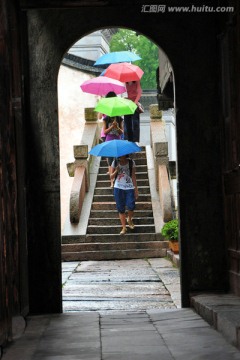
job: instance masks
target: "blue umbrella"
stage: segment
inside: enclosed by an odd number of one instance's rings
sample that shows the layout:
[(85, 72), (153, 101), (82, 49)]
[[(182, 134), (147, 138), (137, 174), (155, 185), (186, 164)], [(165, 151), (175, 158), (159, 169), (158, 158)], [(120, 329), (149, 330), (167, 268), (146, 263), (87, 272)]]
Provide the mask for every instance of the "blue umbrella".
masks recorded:
[(104, 70), (103, 70), (99, 76), (104, 76), (107, 69), (106, 69)]
[(132, 62), (138, 60), (142, 59), (141, 58), (140, 56), (132, 52), (128, 51), (118, 51), (116, 52), (111, 52), (103, 55), (93, 64), (96, 65), (101, 65), (117, 63), (124, 62)]
[(112, 140), (104, 142), (93, 147), (89, 153), (90, 155), (99, 156), (114, 157), (118, 157), (136, 152), (139, 152), (143, 149), (137, 145), (133, 142), (132, 142), (125, 140), (121, 140), (115, 139), (117, 140)]

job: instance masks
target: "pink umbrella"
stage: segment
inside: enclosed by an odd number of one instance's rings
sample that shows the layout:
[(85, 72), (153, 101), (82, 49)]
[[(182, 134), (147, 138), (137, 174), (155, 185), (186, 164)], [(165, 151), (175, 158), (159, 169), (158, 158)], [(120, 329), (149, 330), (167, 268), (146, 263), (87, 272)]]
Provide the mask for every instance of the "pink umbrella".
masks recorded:
[(107, 68), (105, 73), (104, 76), (118, 80), (124, 82), (135, 81), (139, 81), (144, 73), (142, 69), (139, 67), (135, 65), (129, 63), (123, 62), (124, 63), (120, 63), (112, 64)]
[(108, 93), (111, 92), (115, 92), (116, 94), (120, 94), (126, 92), (126, 88), (124, 84), (121, 82), (112, 78), (107, 77), (103, 76), (101, 76), (86, 81), (81, 84), (80, 87), (84, 92), (97, 95), (104, 96)]

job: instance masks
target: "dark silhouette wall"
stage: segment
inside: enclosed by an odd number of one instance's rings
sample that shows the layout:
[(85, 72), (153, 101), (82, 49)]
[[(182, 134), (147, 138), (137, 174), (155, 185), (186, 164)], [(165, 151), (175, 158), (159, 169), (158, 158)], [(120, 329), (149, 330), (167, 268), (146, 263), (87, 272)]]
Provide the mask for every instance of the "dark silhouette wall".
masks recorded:
[[(190, 295), (195, 292), (224, 291), (228, 289), (227, 233), (224, 221), (237, 223), (234, 207), (228, 206), (229, 211), (226, 217), (225, 185), (228, 184), (229, 204), (234, 196), (237, 205), (239, 189), (223, 180), (223, 157), (229, 164), (228, 155), (233, 143), (231, 136), (225, 144), (229, 118), (223, 111), (222, 78), (226, 79), (222, 69), (223, 56), (236, 70), (239, 57), (239, 50), (235, 52), (237, 59), (232, 59), (226, 36), (232, 45), (238, 39), (236, 35), (239, 31), (239, 3), (233, 1), (237, 11), (229, 23), (229, 14), (195, 13), (142, 12), (143, 1), (134, 1), (130, 4), (120, 1), (101, 1), (82, 6), (82, 2), (62, 1), (0, 0), (0, 35), (0, 74), (2, 81), (0, 85), (1, 102), (0, 113), (0, 179), (1, 195), (0, 212), (1, 220), (0, 227), (1, 289), (0, 304), (0, 343), (11, 337), (11, 318), (15, 313), (27, 314), (29, 305), (31, 313), (62, 312), (61, 283), (61, 248), (58, 119), (57, 80), (59, 68), (64, 54), (78, 39), (95, 30), (106, 27), (127, 27), (142, 33), (160, 46), (170, 59), (174, 73), (176, 92), (180, 232), (181, 236), (181, 281), (183, 306), (190, 306)], [(227, 81), (231, 83), (225, 92), (231, 108), (232, 98), (239, 99), (239, 78), (230, 76)], [(239, 104), (230, 120), (235, 124), (239, 123)], [(239, 126), (235, 125), (235, 141), (239, 138)], [(232, 235), (235, 240), (238, 229), (237, 224)], [(230, 171), (234, 167), (230, 165), (224, 167)], [(236, 152), (239, 161), (239, 145)], [(9, 302), (9, 298), (14, 299), (13, 304)], [(223, 38), (226, 44), (222, 48)], [(182, 1), (182, 5), (190, 3)]]
[[(114, 7), (99, 7), (97, 19), (93, 14), (93, 9), (89, 7), (65, 10), (28, 10), (28, 19), (30, 106), (28, 143), (32, 150), (28, 151), (31, 166), (28, 170), (31, 177), (28, 191), (31, 195), (31, 201), (34, 201), (31, 212), (34, 235), (30, 237), (30, 260), (34, 273), (34, 279), (30, 287), (34, 292), (33, 308), (42, 309), (43, 303), (42, 297), (47, 300), (46, 294), (55, 282), (52, 266), (57, 263), (49, 256), (59, 251), (60, 239), (58, 189), (59, 183), (57, 96), (57, 77), (60, 63), (64, 54), (75, 41), (90, 32), (103, 27), (131, 27), (149, 37), (166, 52), (171, 62), (174, 71), (176, 90), (178, 171), (181, 242), (183, 298), (185, 305), (188, 304), (190, 292), (206, 290), (222, 290), (226, 288), (225, 277), (223, 210), (223, 198), (222, 194), (220, 126), (218, 112), (219, 95), (218, 90), (218, 31), (212, 14), (201, 13), (189, 14), (173, 14), (143, 13), (139, 5), (118, 4)], [(35, 265), (39, 253), (43, 255), (41, 271)], [(37, 202), (39, 212), (32, 209)], [(34, 198), (33, 194), (39, 195), (40, 199)]]

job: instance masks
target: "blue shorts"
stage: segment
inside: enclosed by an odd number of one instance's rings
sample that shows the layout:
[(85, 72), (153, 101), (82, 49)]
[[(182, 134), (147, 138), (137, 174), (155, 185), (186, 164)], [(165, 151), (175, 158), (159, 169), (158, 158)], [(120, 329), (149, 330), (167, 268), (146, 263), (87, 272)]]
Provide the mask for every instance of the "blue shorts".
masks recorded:
[(125, 213), (125, 207), (129, 208), (128, 209), (128, 210), (133, 211), (135, 208), (135, 194), (134, 189), (124, 190), (118, 188), (114, 188), (114, 195), (116, 203), (116, 206), (119, 213)]

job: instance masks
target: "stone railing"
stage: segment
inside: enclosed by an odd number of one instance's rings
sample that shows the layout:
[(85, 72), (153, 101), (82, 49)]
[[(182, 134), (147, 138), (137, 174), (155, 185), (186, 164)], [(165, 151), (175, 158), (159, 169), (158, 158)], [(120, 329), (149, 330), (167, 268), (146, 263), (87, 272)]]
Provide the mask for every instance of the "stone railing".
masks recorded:
[(69, 213), (70, 217), (70, 223), (78, 223), (80, 216), (82, 208), (83, 201), (85, 196), (85, 194), (88, 190), (89, 186), (89, 173), (88, 150), (88, 145), (79, 145), (74, 147), (74, 152), (75, 162), (67, 165), (69, 176), (75, 177), (74, 178), (70, 195)]
[(99, 132), (100, 132), (97, 120), (97, 113), (91, 108), (85, 108), (85, 118), (86, 122), (82, 136), (81, 144), (73, 146), (75, 161), (67, 164), (67, 169), (70, 177), (74, 177), (70, 195), (69, 212), (70, 222), (74, 224), (78, 223), (80, 218), (82, 207), (86, 192), (88, 192), (90, 183), (89, 169), (92, 157), (92, 156), (88, 154), (88, 149), (90, 149), (98, 143), (99, 136)]
[[(89, 169), (92, 157), (88, 153), (88, 149), (90, 149), (98, 143), (100, 131), (100, 127), (97, 119), (97, 115), (92, 108), (87, 108), (85, 111), (85, 117), (86, 121), (82, 137), (81, 144), (74, 146), (74, 154), (75, 162), (67, 164), (69, 176), (74, 177), (70, 197), (70, 207), (69, 214), (71, 223), (74, 224), (78, 223), (80, 218), (82, 207), (85, 195), (89, 188)], [(162, 112), (158, 110), (158, 104), (149, 106), (151, 120), (150, 125), (151, 143), (153, 151), (156, 185), (156, 189), (159, 193), (160, 200), (164, 222), (171, 220), (173, 216), (171, 197), (171, 188), (169, 172), (168, 144), (165, 132), (165, 124), (162, 118)]]
[(165, 132), (165, 124), (162, 118), (162, 111), (158, 110), (158, 104), (149, 105), (151, 123), (150, 121), (150, 131), (152, 150), (153, 148), (154, 163), (156, 182), (156, 187), (159, 194), (163, 217), (163, 221), (166, 222), (173, 218), (172, 203), (171, 198), (171, 187), (169, 173), (168, 143)]

